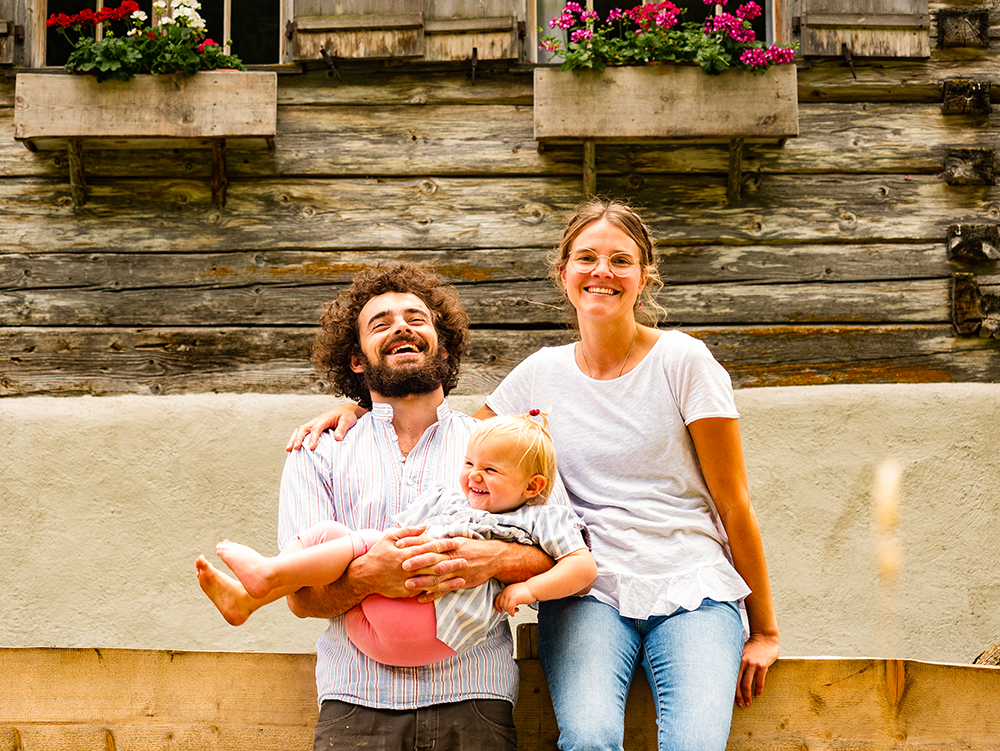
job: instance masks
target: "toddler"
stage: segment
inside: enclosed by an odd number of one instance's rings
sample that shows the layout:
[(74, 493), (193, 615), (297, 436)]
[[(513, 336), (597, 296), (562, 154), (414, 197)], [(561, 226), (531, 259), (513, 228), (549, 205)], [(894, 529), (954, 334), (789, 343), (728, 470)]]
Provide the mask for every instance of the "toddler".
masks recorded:
[[(461, 491), (443, 486), (432, 487), (393, 519), (399, 527), (424, 528), (431, 537), (468, 537), (476, 539), (498, 539), (538, 545), (557, 562), (553, 568), (522, 583), (505, 586), (493, 578), (482, 585), (445, 594), (432, 603), (419, 603), (416, 598), (394, 599), (373, 595), (345, 614), (348, 637), (362, 652), (381, 663), (400, 666), (426, 665), (454, 655), (482, 641), (508, 615), (513, 615), (519, 606), (574, 595), (590, 587), (597, 573), (584, 524), (568, 506), (545, 504), (556, 477), (555, 453), (545, 418), (534, 409), (528, 415), (493, 418), (482, 423), (471, 436), (460, 478)], [(306, 586), (324, 586), (340, 577), (354, 558), (365, 553), (386, 532), (374, 530), (352, 531), (339, 522), (327, 521), (308, 528), (280, 555), (268, 558), (245, 546), (224, 541), (215, 550), (238, 577), (238, 582), (217, 572), (202, 556), (198, 559), (198, 574), (203, 589), (230, 624), (239, 625), (258, 608)]]

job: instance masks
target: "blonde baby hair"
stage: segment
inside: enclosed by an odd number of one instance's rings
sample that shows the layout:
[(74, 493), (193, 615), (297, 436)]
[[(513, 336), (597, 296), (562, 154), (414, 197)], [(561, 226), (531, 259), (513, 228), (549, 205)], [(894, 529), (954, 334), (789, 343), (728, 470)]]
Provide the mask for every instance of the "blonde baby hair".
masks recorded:
[(556, 455), (546, 415), (532, 409), (528, 414), (492, 417), (479, 425), (470, 438), (469, 447), (477, 446), (487, 439), (498, 440), (506, 443), (505, 449), (511, 452), (522, 452), (518, 464), (530, 475), (541, 475), (546, 481), (543, 490), (537, 495), (527, 500), (525, 505), (541, 505), (546, 502), (553, 487), (557, 475)]

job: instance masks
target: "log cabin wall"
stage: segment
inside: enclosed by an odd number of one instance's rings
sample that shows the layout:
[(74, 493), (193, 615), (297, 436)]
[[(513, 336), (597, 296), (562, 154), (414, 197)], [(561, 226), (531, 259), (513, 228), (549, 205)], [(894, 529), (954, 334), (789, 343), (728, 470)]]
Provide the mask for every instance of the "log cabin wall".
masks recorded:
[[(319, 310), (365, 265), (402, 259), (424, 264), (457, 285), (475, 328), (458, 393), (485, 394), (522, 358), (540, 346), (571, 340), (561, 311), (562, 295), (547, 281), (545, 261), (567, 212), (581, 199), (581, 145), (538, 147), (532, 133), (532, 67), (511, 63), (366, 61), (279, 67), (277, 136), (274, 151), (227, 151), (227, 204), (212, 205), (210, 150), (91, 151), (87, 158), (88, 203), (74, 207), (65, 153), (29, 151), (13, 140), (14, 70), (0, 80), (0, 395), (171, 394), (206, 392), (319, 393), (327, 388), (308, 363)], [(937, 17), (945, 6), (931, 5), (931, 58), (907, 60), (852, 59), (816, 58), (798, 62), (799, 136), (781, 144), (745, 144), (741, 199), (727, 205), (728, 144), (600, 144), (597, 154), (597, 193), (627, 198), (639, 206), (660, 237), (668, 323), (705, 340), (740, 387), (873, 382), (994, 382), (1000, 375), (997, 246), (1000, 194), (992, 175), (1000, 116), (988, 103), (999, 99), (997, 27), (1000, 10), (986, 13), (992, 44), (988, 47), (937, 47)]]

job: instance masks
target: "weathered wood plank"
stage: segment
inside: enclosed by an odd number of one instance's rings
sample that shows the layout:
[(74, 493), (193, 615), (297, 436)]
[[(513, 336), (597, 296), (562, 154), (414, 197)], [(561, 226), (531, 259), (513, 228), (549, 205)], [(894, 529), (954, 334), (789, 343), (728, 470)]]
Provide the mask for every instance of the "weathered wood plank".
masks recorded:
[(237, 724), (251, 719), (260, 725), (308, 726), (315, 722), (317, 711), (314, 677), (315, 656), (271, 653), (248, 654), (219, 652), (190, 652), (114, 649), (0, 649), (0, 696), (4, 697), (5, 710), (0, 721), (5, 725), (29, 724), (41, 720), (46, 724), (82, 724), (97, 721), (161, 725), (176, 722)]
[[(468, 65), (434, 66), (338, 65), (341, 82), (330, 71), (314, 70), (303, 75), (282, 77), (279, 93), (279, 104), (356, 104), (512, 103), (530, 105), (532, 100), (532, 67), (509, 67), (500, 62), (479, 65), (473, 86)], [(811, 101), (885, 101), (939, 103), (941, 99), (941, 82), (947, 78), (969, 78), (993, 80), (999, 52), (995, 43), (989, 50), (933, 49), (927, 61), (855, 59), (856, 81), (843, 57), (812, 59), (806, 63), (798, 62), (798, 97), (801, 105)], [(993, 102), (1000, 101), (1000, 86), (993, 87)]]
[[(799, 69), (798, 82), (798, 95), (800, 103), (815, 101), (862, 102), (921, 102), (932, 103), (941, 101), (943, 80), (953, 78), (970, 78), (993, 81), (996, 67), (995, 46), (990, 54), (982, 50), (934, 50), (930, 59), (920, 63), (892, 60), (853, 60), (857, 80), (852, 77), (850, 68), (843, 58), (820, 58)], [(994, 84), (991, 97), (995, 103), (1000, 95), (1000, 89)]]
[[(260, 328), (52, 329), (24, 327), (0, 329), (0, 396), (53, 395), (171, 394), (213, 392), (318, 393), (327, 388), (308, 363), (316, 327), (300, 328)], [(695, 327), (681, 329), (704, 340), (730, 372), (737, 387), (847, 383), (995, 382), (1000, 379), (1000, 340), (956, 338), (949, 325), (891, 326), (795, 326)], [(569, 330), (523, 331), (478, 329), (473, 332), (457, 394), (489, 393), (518, 362), (542, 346), (553, 346), (574, 340)]]
[(14, 104), (16, 83), (14, 76), (0, 76), (0, 108), (12, 108)]
[[(245, 153), (232, 144), (229, 174), (234, 177), (263, 177), (279, 174), (323, 176), (343, 175), (470, 174), (579, 174), (581, 146), (550, 146), (540, 155), (531, 133), (531, 108), (498, 106), (468, 107), (422, 107), (348, 108), (296, 107), (281, 109), (277, 150), (273, 154)], [(948, 148), (982, 146), (1000, 127), (1000, 112), (987, 118), (968, 116), (941, 116), (937, 105), (875, 104), (819, 104), (800, 108), (801, 135), (780, 147), (749, 143), (745, 148), (747, 170), (764, 169), (768, 172), (938, 173)], [(601, 145), (597, 151), (599, 173), (726, 172), (727, 151), (722, 145)], [(88, 173), (95, 176), (204, 177), (210, 173), (210, 162), (199, 150), (173, 149), (166, 152), (99, 150), (88, 166)], [(8, 176), (46, 175), (61, 180), (66, 174), (65, 154), (30, 154), (12, 141), (0, 142), (0, 166)], [(0, 110), (0, 133), (6, 117)], [(909, 135), (903, 143), (898, 136), (902, 131)]]
[[(165, 289), (162, 285), (144, 288), (24, 290), (0, 291), (0, 326), (242, 326), (251, 323), (266, 326), (312, 325), (324, 303), (336, 297), (342, 287), (318, 283), (311, 286), (258, 285), (250, 287), (219, 287), (212, 280), (206, 285)], [(853, 323), (950, 322), (950, 279), (943, 279), (830, 284), (709, 284), (668, 286), (659, 293), (658, 302), (668, 310), (672, 324), (698, 325), (719, 324)], [(462, 302), (475, 326), (551, 326), (564, 322), (563, 297), (548, 281), (505, 282), (462, 286)]]
[[(284, 250), (222, 253), (0, 253), (0, 291), (77, 289), (110, 291), (184, 287), (208, 289), (239, 288), (261, 285), (299, 286), (349, 284), (355, 274), (363, 268), (400, 262), (416, 263), (455, 285), (510, 282), (515, 284), (546, 279), (548, 248), (463, 250), (319, 251)], [(660, 249), (660, 275), (670, 285), (709, 283), (773, 283), (889, 281), (911, 279), (945, 279), (954, 271), (940, 243), (917, 244), (827, 244), (786, 246), (740, 245), (666, 246)]]
[[(494, 105), (466, 106), (431, 105), (420, 107), (408, 106), (282, 107), (279, 113), (277, 148), (272, 154), (241, 150), (238, 144), (227, 142), (230, 178), (264, 178), (287, 174), (317, 177), (343, 175), (547, 175), (578, 176), (581, 170), (582, 146), (547, 146), (541, 155), (532, 134), (531, 107)], [(1000, 129), (1000, 109), (988, 116), (942, 116), (937, 104), (821, 103), (800, 106), (800, 136), (780, 146), (748, 143), (744, 148), (746, 171), (763, 170), (768, 173), (876, 173), (938, 174), (949, 148), (972, 148), (986, 146)], [(721, 144), (678, 144), (601, 144), (596, 153), (599, 174), (648, 173), (726, 173), (729, 146)], [(88, 149), (88, 174), (95, 177), (204, 178), (210, 175), (210, 163), (203, 151), (179, 148), (164, 152)], [(66, 179), (66, 154), (31, 153), (12, 140), (0, 139), (0, 171), (10, 177), (45, 176), (58, 180)], [(0, 110), (0, 134), (12, 127), (9, 110)]]
[(314, 70), (299, 76), (282, 77), (279, 88), (278, 104), (309, 104), (416, 105), (445, 103), (516, 104), (532, 106), (532, 87), (531, 70), (526, 68), (512, 73), (509, 63), (486, 61), (477, 66), (475, 84), (471, 79), (471, 68), (468, 62), (401, 66), (382, 63), (360, 64), (338, 61), (339, 80), (330, 70)]
[[(399, 248), (412, 249), (551, 247), (558, 239), (563, 217), (581, 198), (578, 178), (520, 178), (511, 176), (499, 192), (491, 179), (460, 178), (230, 181), (226, 211), (214, 210), (207, 181), (88, 181), (90, 202), (80, 210), (72, 208), (68, 184), (56, 186), (47, 181), (28, 179), (0, 181), (0, 250), (42, 251), (169, 250), (201, 251), (231, 250)], [(781, 176), (754, 173), (746, 180), (740, 205), (726, 206), (726, 177), (598, 177), (599, 192), (633, 198), (664, 242), (689, 245), (716, 242), (739, 244), (823, 242), (944, 242), (950, 224), (988, 224), (1000, 217), (1000, 188), (993, 186), (949, 186), (937, 177), (896, 175), (870, 177), (849, 175)]]

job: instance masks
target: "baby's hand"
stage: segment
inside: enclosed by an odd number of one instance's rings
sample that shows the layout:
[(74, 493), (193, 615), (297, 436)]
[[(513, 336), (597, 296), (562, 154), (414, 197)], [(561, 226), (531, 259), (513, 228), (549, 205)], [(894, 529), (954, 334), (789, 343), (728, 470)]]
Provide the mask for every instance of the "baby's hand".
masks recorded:
[(526, 583), (516, 583), (508, 586), (498, 595), (495, 601), (495, 608), (500, 612), (505, 612), (511, 616), (516, 615), (519, 605), (527, 605), (536, 601)]

